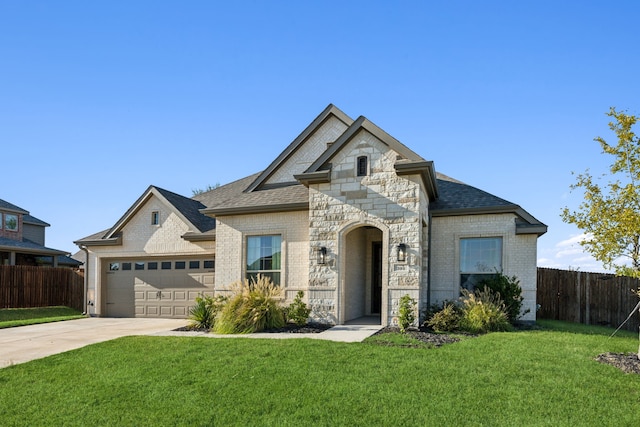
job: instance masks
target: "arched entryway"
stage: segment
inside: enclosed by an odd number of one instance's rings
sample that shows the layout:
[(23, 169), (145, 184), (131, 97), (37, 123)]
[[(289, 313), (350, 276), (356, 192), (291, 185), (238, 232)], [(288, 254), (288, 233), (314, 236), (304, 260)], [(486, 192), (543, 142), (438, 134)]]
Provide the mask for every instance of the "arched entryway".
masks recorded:
[(359, 224), (343, 230), (341, 249), (344, 255), (341, 267), (341, 324), (356, 320), (361, 320), (368, 323), (376, 323), (386, 320), (386, 300), (385, 296), (387, 268), (383, 261), (386, 257), (385, 250), (385, 233), (378, 227), (367, 224)]

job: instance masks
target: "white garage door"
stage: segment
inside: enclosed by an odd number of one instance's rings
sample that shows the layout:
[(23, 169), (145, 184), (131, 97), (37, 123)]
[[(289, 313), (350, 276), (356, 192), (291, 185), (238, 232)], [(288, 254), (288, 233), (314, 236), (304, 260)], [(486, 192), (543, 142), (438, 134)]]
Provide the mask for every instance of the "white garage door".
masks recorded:
[(106, 263), (106, 303), (105, 307), (106, 315), (112, 317), (153, 317), (184, 318), (188, 317), (190, 307), (194, 305), (195, 298), (200, 294), (213, 295), (215, 262), (212, 258), (202, 258), (193, 257), (181, 259), (133, 259), (113, 260)]

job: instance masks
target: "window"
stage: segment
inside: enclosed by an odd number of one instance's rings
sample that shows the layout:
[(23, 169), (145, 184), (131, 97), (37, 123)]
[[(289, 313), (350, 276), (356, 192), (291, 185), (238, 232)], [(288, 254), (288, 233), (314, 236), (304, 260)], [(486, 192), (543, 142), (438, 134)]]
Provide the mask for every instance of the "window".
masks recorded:
[(116, 262), (113, 262), (109, 264), (109, 271), (118, 271), (120, 268), (120, 263)]
[(361, 156), (357, 158), (357, 176), (365, 176), (368, 174), (367, 171), (368, 167), (367, 162), (367, 157), (365, 156)]
[(186, 262), (184, 261), (176, 261), (175, 264), (175, 269), (185, 269), (186, 265)]
[(203, 267), (206, 269), (211, 269), (215, 270), (215, 260), (206, 260), (202, 263), (204, 263)]
[(158, 263), (156, 262), (148, 262), (147, 265), (147, 269), (150, 270), (157, 270), (158, 268)]
[(124, 262), (126, 263), (122, 263), (122, 270), (131, 270), (132, 266), (133, 265), (129, 262)]
[(1, 212), (0, 215), (0, 230), (2, 230), (4, 226), (3, 218), (3, 214)]
[(498, 271), (502, 271), (502, 238), (497, 237), (491, 238), (465, 238), (460, 240), (460, 286), (471, 291), (475, 289), (476, 285), (482, 280), (493, 275)]
[(134, 266), (135, 270), (144, 270), (145, 264), (144, 262), (135, 262)]
[(200, 267), (200, 261), (189, 261), (189, 269), (199, 269)]
[(248, 279), (252, 278), (257, 279), (258, 274), (271, 279), (274, 284), (280, 285), (281, 253), (281, 235), (273, 235), (271, 236), (251, 236), (247, 237), (247, 255), (246, 253), (247, 264), (246, 271)]
[(151, 214), (151, 224), (154, 225), (159, 225), (159, 212), (157, 211), (153, 211)]
[(4, 214), (4, 217), (5, 229), (11, 231), (18, 231), (18, 216), (13, 214)]
[(172, 263), (169, 261), (165, 261), (161, 263), (161, 269), (164, 270), (170, 270), (172, 266)]

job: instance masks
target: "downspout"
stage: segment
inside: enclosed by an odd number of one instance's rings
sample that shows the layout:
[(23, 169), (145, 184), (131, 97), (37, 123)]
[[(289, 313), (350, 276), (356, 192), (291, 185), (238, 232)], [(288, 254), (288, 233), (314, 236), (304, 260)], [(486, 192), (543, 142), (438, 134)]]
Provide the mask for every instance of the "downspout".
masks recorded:
[(427, 260), (427, 310), (431, 305), (431, 275), (432, 265), (431, 263), (432, 259), (431, 253), (432, 255), (432, 215), (429, 209), (428, 216), (428, 237)]
[(83, 303), (84, 309), (82, 314), (86, 316), (90, 316), (88, 312), (88, 304), (87, 299), (88, 291), (89, 269), (89, 251), (85, 245), (80, 245), (80, 249), (85, 253), (86, 261), (85, 259), (84, 278)]

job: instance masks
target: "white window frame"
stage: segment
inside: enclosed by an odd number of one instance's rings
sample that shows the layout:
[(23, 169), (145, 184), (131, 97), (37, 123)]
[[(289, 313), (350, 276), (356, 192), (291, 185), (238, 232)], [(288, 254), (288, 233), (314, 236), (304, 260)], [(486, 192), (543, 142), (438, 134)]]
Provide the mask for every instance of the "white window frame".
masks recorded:
[[(253, 234), (244, 236), (244, 268), (245, 272), (244, 277), (248, 280), (252, 277), (259, 275), (257, 274), (268, 276), (272, 279), (273, 283), (278, 286), (283, 286), (284, 280), (284, 270), (283, 266), (284, 262), (284, 238), (282, 233), (271, 233), (269, 234)], [(265, 237), (279, 237), (280, 243), (279, 269), (271, 269), (269, 270), (265, 269), (249, 270), (249, 239), (263, 238)], [(278, 280), (273, 280), (273, 275), (274, 273), (278, 275)]]
[(160, 212), (158, 211), (152, 211), (151, 214), (151, 225), (158, 226), (160, 225)]

